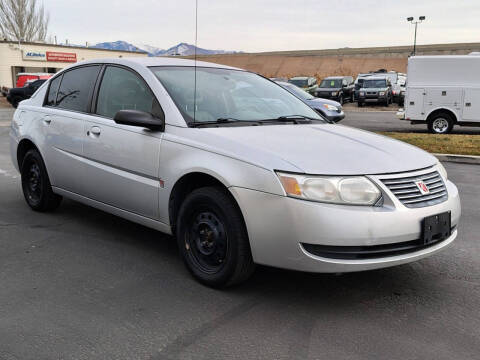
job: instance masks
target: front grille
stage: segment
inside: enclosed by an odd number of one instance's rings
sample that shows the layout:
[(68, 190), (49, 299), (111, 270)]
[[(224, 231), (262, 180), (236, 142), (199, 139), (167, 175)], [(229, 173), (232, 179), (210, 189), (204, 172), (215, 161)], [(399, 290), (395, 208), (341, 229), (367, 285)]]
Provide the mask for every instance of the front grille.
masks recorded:
[(366, 92), (367, 95), (377, 95), (377, 92)]
[[(404, 177), (384, 179), (381, 180), (387, 187), (406, 207), (415, 208), (430, 206), (446, 201), (448, 197), (446, 187), (440, 175), (436, 170), (422, 175)], [(426, 193), (422, 193), (416, 183), (422, 180), (428, 190)]]
[(326, 97), (331, 95), (331, 93), (329, 92), (319, 92), (317, 93), (318, 97)]
[[(444, 238), (442, 239), (437, 239), (426, 244), (420, 240), (416, 240), (397, 243), (362, 246), (336, 246), (302, 243), (302, 247), (309, 253), (318, 256), (326, 258), (346, 260), (362, 260), (402, 255), (419, 251), (441, 243), (448, 238)], [(456, 228), (452, 226), (451, 231), (453, 232)]]

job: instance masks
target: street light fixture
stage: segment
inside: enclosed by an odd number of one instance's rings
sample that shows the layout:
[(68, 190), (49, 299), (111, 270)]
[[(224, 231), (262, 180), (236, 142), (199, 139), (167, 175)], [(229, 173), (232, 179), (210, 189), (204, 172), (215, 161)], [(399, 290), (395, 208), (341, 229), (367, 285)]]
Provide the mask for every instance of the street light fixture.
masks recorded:
[(414, 17), (409, 17), (408, 16), (407, 21), (410, 22), (415, 25), (414, 45), (413, 51), (413, 55), (417, 54), (416, 53), (416, 42), (417, 30), (417, 26), (418, 24), (423, 22), (426, 18), (425, 16), (420, 16), (417, 21), (414, 21)]

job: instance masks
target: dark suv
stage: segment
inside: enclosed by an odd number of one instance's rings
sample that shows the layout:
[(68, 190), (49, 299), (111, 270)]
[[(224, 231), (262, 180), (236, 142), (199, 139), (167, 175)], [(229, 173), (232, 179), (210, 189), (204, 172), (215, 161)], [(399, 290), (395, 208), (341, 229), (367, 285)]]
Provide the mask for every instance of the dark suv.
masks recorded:
[(363, 79), (362, 87), (359, 91), (358, 102), (358, 106), (362, 106), (366, 103), (374, 103), (383, 104), (387, 106), (392, 103), (393, 99), (392, 94), (392, 86), (389, 78), (384, 76), (381, 77), (377, 76), (371, 76)]
[(7, 95), (7, 101), (15, 108), (17, 107), (19, 102), (27, 99), (31, 97), (35, 92), (47, 79), (40, 79), (32, 82), (27, 85), (27, 84), (23, 87), (10, 89)]
[(337, 101), (342, 105), (347, 98), (353, 101), (354, 92), (354, 88), (353, 79), (351, 76), (334, 76), (323, 79), (318, 88), (314, 91), (314, 96), (326, 99), (331, 99)]

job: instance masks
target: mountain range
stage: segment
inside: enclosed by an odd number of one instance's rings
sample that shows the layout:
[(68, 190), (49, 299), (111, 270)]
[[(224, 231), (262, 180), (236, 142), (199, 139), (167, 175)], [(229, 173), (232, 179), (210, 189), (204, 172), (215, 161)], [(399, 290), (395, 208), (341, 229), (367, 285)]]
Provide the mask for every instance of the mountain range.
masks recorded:
[(145, 44), (133, 44), (120, 40), (113, 42), (108, 42), (98, 43), (92, 47), (96, 48), (113, 50), (132, 51), (139, 51), (148, 53), (149, 56), (187, 56), (195, 54), (195, 48), (198, 55), (224, 54), (239, 53), (235, 51), (215, 50), (211, 50), (197, 47), (187, 43), (180, 43), (168, 49), (163, 49)]

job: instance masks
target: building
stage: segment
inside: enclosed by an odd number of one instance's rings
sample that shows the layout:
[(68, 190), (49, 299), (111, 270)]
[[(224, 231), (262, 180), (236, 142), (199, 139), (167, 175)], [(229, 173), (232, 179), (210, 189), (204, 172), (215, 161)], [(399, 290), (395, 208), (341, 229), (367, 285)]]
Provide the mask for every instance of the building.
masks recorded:
[(40, 43), (22, 43), (7, 41), (0, 41), (0, 87), (4, 86), (10, 88), (15, 86), (17, 74), (26, 72), (29, 73), (54, 73), (78, 61), (106, 58), (119, 57), (146, 56), (148, 54), (141, 52), (133, 52), (114, 50), (109, 50), (85, 47), (56, 45)]

